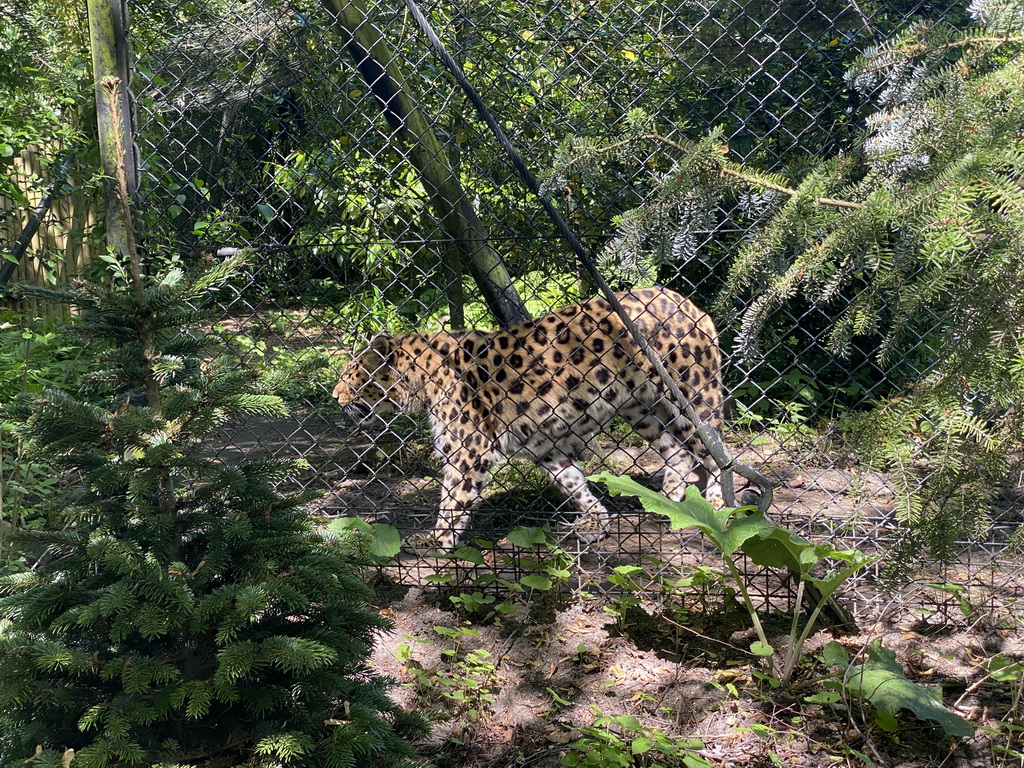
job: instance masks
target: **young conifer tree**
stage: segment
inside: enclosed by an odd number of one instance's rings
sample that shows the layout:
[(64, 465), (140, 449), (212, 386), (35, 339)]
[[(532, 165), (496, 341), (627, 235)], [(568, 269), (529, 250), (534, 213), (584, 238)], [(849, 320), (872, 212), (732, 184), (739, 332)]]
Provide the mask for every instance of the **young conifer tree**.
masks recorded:
[(367, 591), (344, 544), (317, 533), (305, 509), (311, 494), (281, 495), (274, 483), (295, 469), (293, 463), (266, 461), (229, 465), (211, 458), (208, 444), (225, 421), (247, 415), (282, 415), (284, 404), (204, 330), (212, 295), (238, 265), (230, 261), (193, 275), (175, 267), (151, 279), (111, 258), (106, 281), (80, 283), (67, 292), (34, 290), (38, 297), (66, 302), (82, 311), (75, 331), (87, 337), (96, 366), (72, 393), (53, 390), (20, 405), (24, 437), (61, 466), (67, 489), (46, 530), (21, 532), (19, 543), (29, 569), (0, 581), (0, 763), (7, 765), (74, 766), (370, 766), (399, 764), (411, 754), (403, 736), (417, 732), (421, 721), (398, 710), (387, 697), (388, 681), (371, 673), (366, 662), (375, 634), (389, 624), (367, 605)]

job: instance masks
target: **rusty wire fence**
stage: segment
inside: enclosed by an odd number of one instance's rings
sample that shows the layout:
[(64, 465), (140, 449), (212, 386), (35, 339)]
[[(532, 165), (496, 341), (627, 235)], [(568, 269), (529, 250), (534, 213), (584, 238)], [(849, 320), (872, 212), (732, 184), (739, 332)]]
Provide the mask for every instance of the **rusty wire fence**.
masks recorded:
[[(403, 414), (357, 426), (330, 397), (348, 355), (385, 330), (393, 334), (496, 327), (494, 298), (480, 285), (479, 271), (504, 270), (528, 313), (535, 316), (594, 296), (595, 288), (450, 75), (443, 69), (401, 3), (196, 0), (182, 3), (138, 3), (132, 10), (141, 207), (163, 218), (188, 259), (212, 259), (245, 247), (254, 249), (245, 280), (235, 283), (221, 325), (245, 359), (296, 373), (285, 387), (293, 417), (240, 423), (217, 449), (222, 457), (303, 457), (311, 469), (293, 482), (323, 490), (322, 513), (388, 522), (409, 537), (432, 529), (441, 502), (444, 468), (433, 454), (428, 419)], [(640, 116), (653, 117), (668, 135), (696, 138), (721, 125), (733, 156), (772, 169), (843, 149), (864, 116), (864, 107), (843, 84), (847, 66), (867, 46), (920, 18), (965, 23), (964, 3), (703, 0), (688, 2), (499, 2), (423, 4), (439, 35), (534, 173), (550, 169), (557, 151), (575, 136), (613, 142)], [(756, 360), (733, 358), (734, 327), (720, 325), (727, 403), (724, 432), (730, 451), (777, 483), (771, 516), (805, 535), (884, 554), (900, 550), (899, 493), (887, 472), (864, 464), (842, 439), (842, 419), (894, 394), (928, 366), (924, 354), (883, 368), (870, 338), (839, 359), (825, 345), (832, 317), (795, 300), (772, 323), (769, 343)], [(701, 540), (668, 531), (625, 499), (604, 499), (614, 512), (611, 537), (588, 543), (572, 532), (573, 505), (531, 462), (513, 461), (497, 464), (463, 540), (499, 542), (514, 527), (550, 525), (561, 548), (579, 555), (581, 570), (599, 583), (614, 565), (643, 563), (652, 578), (711, 561)], [(984, 536), (961, 543), (952, 564), (905, 557), (897, 574), (888, 555), (848, 591), (851, 604), (874, 615), (886, 605), (885, 587), (948, 581), (971, 587), (973, 599), (1012, 599), (1020, 592), (1021, 563), (1005, 546), (1019, 523), (1020, 502), (1010, 494)], [(748, 223), (733, 209), (717, 209), (665, 222), (672, 246), (651, 262), (658, 282), (710, 308)], [(555, 190), (556, 203), (586, 246), (599, 255), (616, 234), (616, 216), (643, 202), (654, 168), (618, 166), (598, 183)], [(658, 484), (665, 458), (625, 422), (599, 419), (583, 471), (607, 468)], [(388, 568), (395, 578), (410, 583), (428, 578), (438, 563), (405, 553)], [(946, 591), (914, 589), (915, 603), (957, 604)], [(619, 289), (631, 287), (629, 275), (605, 263), (606, 277)], [(470, 574), (502, 562), (500, 549)], [(421, 386), (442, 377), (431, 367)]]

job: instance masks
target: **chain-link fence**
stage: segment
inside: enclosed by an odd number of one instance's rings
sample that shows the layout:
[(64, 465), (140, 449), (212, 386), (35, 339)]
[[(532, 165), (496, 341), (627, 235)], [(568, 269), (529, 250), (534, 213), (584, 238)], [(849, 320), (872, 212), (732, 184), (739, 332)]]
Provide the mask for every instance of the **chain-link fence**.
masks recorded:
[[(240, 247), (252, 248), (246, 280), (224, 306), (223, 327), (246, 359), (295, 373), (284, 389), (294, 416), (239, 424), (218, 450), (224, 456), (304, 458), (311, 471), (294, 481), (324, 490), (323, 512), (395, 525), (410, 542), (434, 529), (436, 516), (453, 520), (481, 495), (461, 540), (498, 542), (517, 526), (550, 526), (559, 547), (581, 555), (581, 568), (599, 578), (615, 565), (643, 562), (652, 576), (704, 561), (704, 544), (672, 532), (621, 497), (598, 500), (612, 511), (607, 539), (579, 529), (577, 512), (598, 509), (581, 475), (607, 468), (673, 491), (703, 448), (627, 339), (617, 318), (600, 302), (490, 336), (463, 333), (589, 301), (598, 290), (400, 3), (198, 0), (179, 4), (138, 4), (132, 19), (142, 208), (170, 223), (192, 259), (217, 258)], [(698, 138), (720, 125), (732, 157), (778, 169), (845, 148), (864, 115), (842, 78), (858, 52), (919, 19), (966, 23), (961, 2), (680, 2), (577, 2), (424, 3), (439, 36), (531, 168), (542, 176), (573, 137), (613, 143), (644, 120), (672, 138)], [(870, 337), (839, 358), (826, 342), (834, 317), (794, 299), (773, 322), (757, 361), (733, 358), (736, 328), (720, 322), (725, 402), (713, 390), (718, 375), (700, 313), (671, 297), (641, 293), (627, 305), (685, 391), (712, 422), (724, 409), (724, 435), (732, 453), (777, 483), (770, 516), (807, 536), (883, 553), (899, 543), (898, 498), (907, 490), (849, 450), (837, 424), (898, 391), (928, 363), (924, 356), (882, 367)], [(748, 222), (729, 208), (664, 221), (671, 247), (649, 263), (656, 281), (707, 309), (714, 306)], [(670, 171), (653, 154), (643, 167), (611, 163), (602, 179), (548, 189), (584, 244), (599, 255), (617, 235), (617, 216), (642, 204), (656, 175)], [(1021, 568), (1004, 546), (1016, 527), (1021, 505), (1009, 497), (983, 536), (962, 546), (946, 571), (907, 558), (904, 577), (974, 585), (1015, 598)], [(380, 342), (363, 359), (389, 392), (354, 397), (370, 406), (387, 396), (413, 415), (388, 415), (357, 424), (330, 396), (349, 357), (383, 332), (425, 335)], [(438, 563), (409, 551), (394, 560), (395, 577), (412, 582), (433, 575)], [(879, 606), (876, 578), (893, 561), (885, 560), (854, 587), (861, 603)], [(631, 289), (629, 274), (610, 261), (601, 267), (616, 289)], [(467, 567), (471, 576), (503, 562), (500, 548)]]

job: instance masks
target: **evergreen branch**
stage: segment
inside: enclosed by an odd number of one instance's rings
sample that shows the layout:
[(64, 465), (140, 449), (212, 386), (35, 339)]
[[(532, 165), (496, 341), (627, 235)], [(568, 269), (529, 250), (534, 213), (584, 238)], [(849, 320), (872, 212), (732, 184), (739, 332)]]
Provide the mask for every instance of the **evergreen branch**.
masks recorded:
[[(798, 195), (799, 191), (769, 178), (764, 174), (754, 172), (733, 164), (719, 161), (712, 168), (720, 174), (741, 181), (748, 185), (794, 197)], [(696, 158), (693, 150), (656, 132), (636, 135), (602, 147), (594, 147), (590, 149), (595, 155), (612, 153), (636, 141), (655, 141), (674, 149), (686, 158)], [(816, 196), (810, 199), (817, 205), (857, 210), (863, 208), (863, 204), (853, 201), (821, 196)], [(723, 144), (718, 151), (724, 154), (729, 148)], [(687, 173), (685, 169), (676, 175), (683, 176)]]
[[(798, 190), (771, 182), (758, 175), (749, 173), (736, 166), (723, 164), (718, 170), (723, 175), (742, 181), (746, 184), (781, 193), (791, 197), (799, 195)], [(815, 196), (810, 200), (818, 205), (855, 210), (860, 210), (865, 206), (858, 202), (822, 196)]]
[[(1024, 43), (1024, 36), (1012, 36), (994, 37), (990, 36), (968, 37), (940, 43), (919, 42), (899, 47), (885, 48), (873, 54), (865, 56), (866, 61), (878, 60), (887, 55), (904, 55), (908, 58), (912, 58), (921, 54), (952, 50), (976, 44), (982, 44), (1003, 45), (1007, 44)], [(895, 63), (890, 60), (867, 66), (856, 68), (859, 73), (870, 74), (890, 68)]]

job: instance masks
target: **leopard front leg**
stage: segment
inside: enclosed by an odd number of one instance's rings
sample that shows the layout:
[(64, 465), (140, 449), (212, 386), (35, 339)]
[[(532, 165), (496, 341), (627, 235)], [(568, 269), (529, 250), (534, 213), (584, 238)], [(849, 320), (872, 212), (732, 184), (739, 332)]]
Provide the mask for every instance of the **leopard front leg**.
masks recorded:
[(496, 457), (490, 452), (484, 456), (473, 450), (462, 450), (455, 455), (443, 459), (445, 463), (438, 518), (431, 534), (418, 534), (409, 538), (408, 543), (414, 550), (448, 552), (453, 551), (469, 522), (472, 510), (478, 501)]
[(455, 460), (455, 465), (449, 463), (445, 469), (438, 520), (435, 526), (434, 535), (441, 550), (447, 552), (453, 551), (469, 522), (472, 510), (478, 501), (494, 460), (490, 457), (475, 456), (467, 452)]

